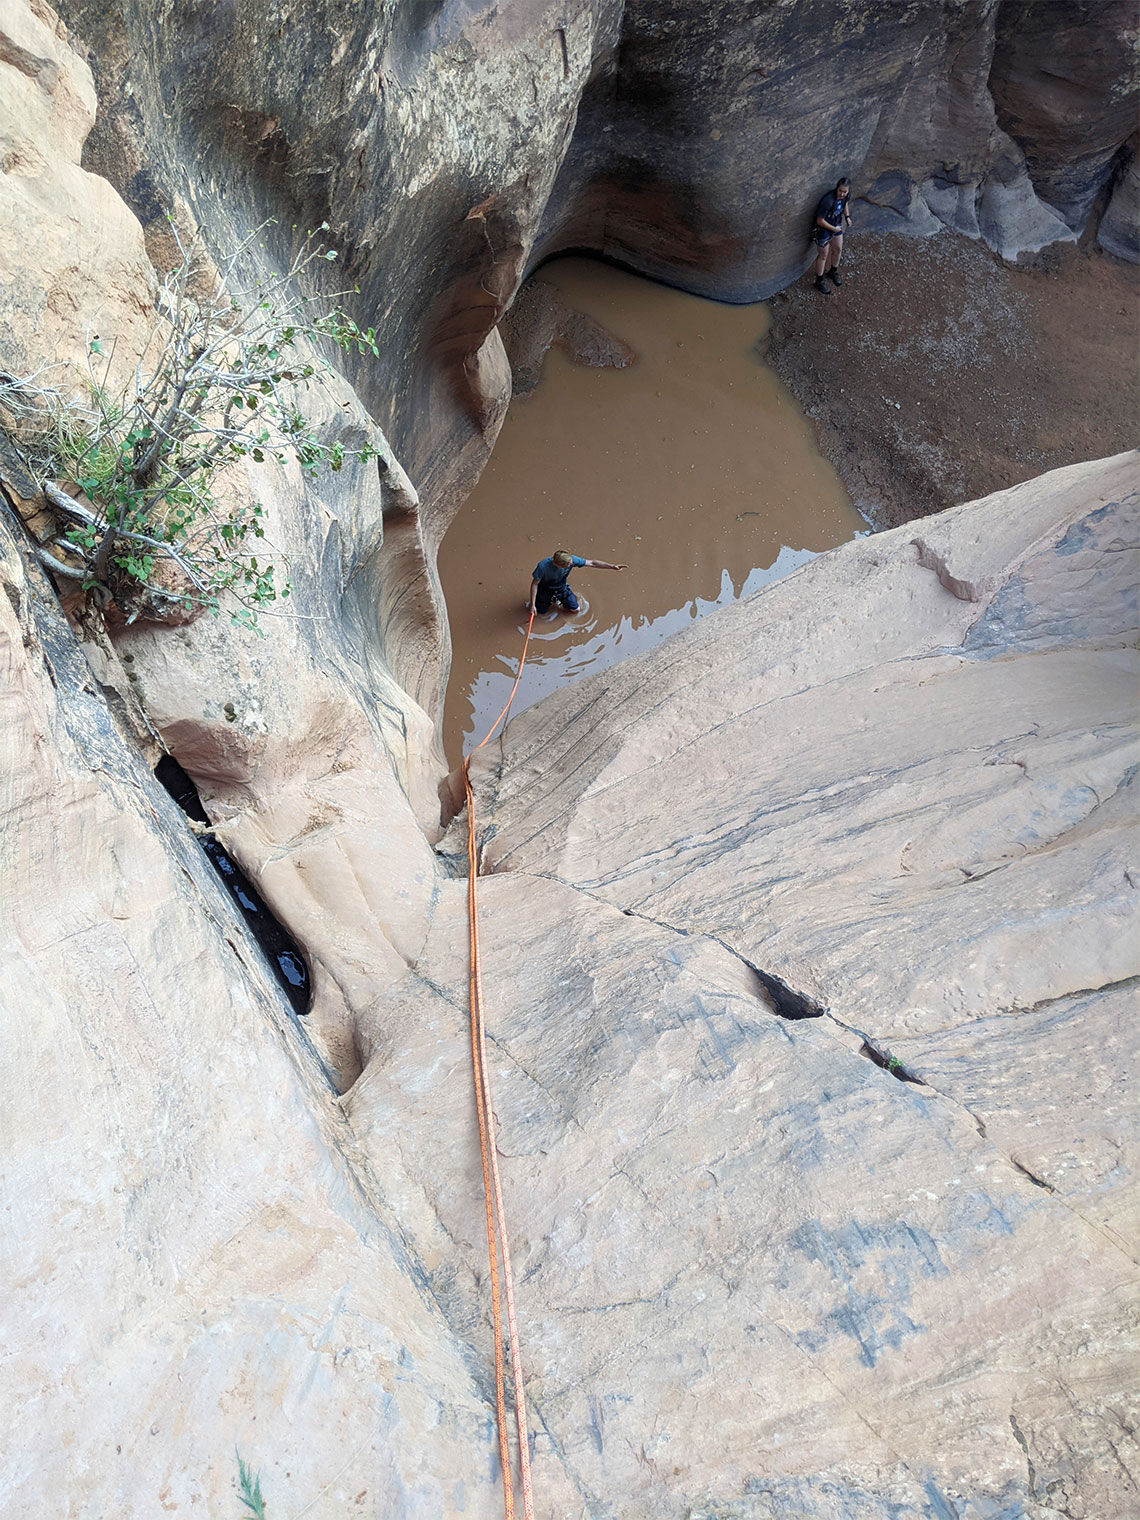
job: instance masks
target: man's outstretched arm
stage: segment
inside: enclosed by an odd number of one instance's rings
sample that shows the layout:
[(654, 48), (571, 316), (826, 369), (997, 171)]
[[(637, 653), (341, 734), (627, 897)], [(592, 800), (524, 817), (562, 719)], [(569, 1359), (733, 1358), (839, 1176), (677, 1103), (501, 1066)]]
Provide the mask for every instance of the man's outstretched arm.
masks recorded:
[(626, 564), (615, 564), (598, 560), (586, 559), (584, 563), (586, 567), (620, 571), (628, 567)]

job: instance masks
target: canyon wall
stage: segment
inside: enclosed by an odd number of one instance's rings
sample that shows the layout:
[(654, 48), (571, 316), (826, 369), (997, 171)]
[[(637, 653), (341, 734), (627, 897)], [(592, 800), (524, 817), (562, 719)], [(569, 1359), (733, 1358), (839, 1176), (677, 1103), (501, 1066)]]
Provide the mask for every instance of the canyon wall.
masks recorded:
[(736, 302), (766, 297), (805, 269), (814, 203), (842, 172), (854, 179), (856, 227), (929, 233), (948, 225), (1013, 257), (1079, 231), (1136, 123), (1136, 32), (1131, 6), (976, 0), (900, 5), (891, 0), (695, 6), (685, 0), (512, 0), (512, 4), (391, 3), (363, 8), (320, 0), (293, 7), (131, 0), (116, 8), (70, 0), (61, 12), (92, 53), (102, 110), (84, 160), (118, 187), (161, 257), (166, 215), (200, 226), (215, 247), (273, 216), (266, 251), (283, 258), (298, 230), (327, 223), (360, 320), (382, 333), (383, 360), (350, 375), (419, 494), (386, 505), (387, 542), (357, 586), (379, 608), (387, 661), (399, 684), (434, 715), (445, 673), (446, 637), (434, 567), (434, 548), (484, 462), (509, 398), (510, 379), (496, 325), (526, 272), (564, 247), (594, 250), (696, 292)]
[[(1136, 463), (1133, 456), (1064, 471), (924, 523), (846, 546), (652, 652), (531, 709), (481, 765), (484, 936), (499, 1144), (520, 1294), (540, 1514), (745, 1520), (915, 1520), (1134, 1514), (1135, 1326), (1135, 904)], [(313, 957), (319, 993), (307, 1020), (293, 1019), (176, 811), (140, 762), (43, 579), (5, 532), (0, 624), (6, 715), (3, 1007), (9, 1063), (3, 1151), (9, 1212), (4, 1391), (17, 1431), (0, 1471), (5, 1513), (153, 1515), (235, 1504), (236, 1450), (259, 1471), (270, 1514), (490, 1517), (498, 1513), (478, 1154), (469, 1094), (462, 841), (429, 851), (372, 752), (321, 750), (292, 792), (323, 812), (258, 858), (256, 810), (233, 825), (245, 859)]]
[[(79, 643), (10, 515), (4, 516), (0, 637), (4, 674), (3, 1006), (7, 1047), (5, 1393), (15, 1429), (0, 1475), (6, 1513), (140, 1516), (236, 1506), (234, 1447), (261, 1472), (270, 1515), (489, 1516), (498, 1511), (475, 1134), (466, 1070), (464, 882), (454, 840), (435, 851), (435, 718), (445, 645), (433, 550), (491, 443), (510, 385), (495, 324), (531, 263), (572, 241), (725, 297), (756, 293), (800, 268), (811, 201), (840, 167), (856, 175), (865, 214), (922, 229), (933, 220), (1051, 236), (1114, 164), (1102, 109), (1080, 117), (1091, 168), (1055, 213), (1040, 201), (987, 91), (1004, 6), (774, 6), (690, 15), (671, 6), (212, 6), (67, 7), (78, 43), (41, 1), (0, 0), (0, 177), (4, 364), (80, 363), (94, 329), (128, 368), (176, 227), (223, 247), (273, 215), (255, 258), (280, 265), (298, 229), (328, 221), (362, 320), (378, 326), (385, 356), (309, 397), (322, 438), (372, 441), (381, 462), (313, 482), (282, 466), (256, 472), (272, 535), (293, 566), (294, 616), (263, 619), (262, 637), (207, 619)], [(1134, 676), (1135, 460), (1080, 467), (837, 552), (649, 655), (524, 715), (480, 774), (497, 1107), (520, 1279), (542, 1514), (900, 1519), (1133, 1512), (1129, 1287), (1136, 1266), (1125, 1080), (1134, 1056), (1126, 819), (1135, 761), (1127, 747)], [(302, 946), (315, 986), (311, 1014), (296, 1020), (148, 765), (167, 747), (197, 780), (219, 833)], [(762, 167), (798, 100), (803, 120), (783, 166)], [(691, 147), (702, 109), (717, 153)], [(1028, 167), (1055, 162), (1040, 131)]]

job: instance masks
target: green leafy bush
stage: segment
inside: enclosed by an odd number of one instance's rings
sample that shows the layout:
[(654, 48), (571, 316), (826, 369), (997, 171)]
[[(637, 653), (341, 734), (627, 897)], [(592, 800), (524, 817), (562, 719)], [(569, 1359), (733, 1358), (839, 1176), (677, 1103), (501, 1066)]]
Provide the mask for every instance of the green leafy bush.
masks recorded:
[(375, 450), (321, 441), (304, 411), (304, 391), (331, 366), (325, 352), (330, 345), (378, 357), (377, 338), (325, 298), (300, 292), (311, 264), (336, 258), (311, 233), (285, 273), (244, 286), (237, 273), (260, 229), (235, 250), (214, 278), (204, 274), (200, 254), (179, 244), (183, 259), (164, 279), (152, 331), (131, 383), (114, 395), (105, 386), (113, 362), (98, 335), (90, 336), (87, 395), (66, 399), (56, 390), (0, 373), (0, 426), (4, 426), (62, 524), (55, 550), (40, 554), (55, 572), (79, 581), (103, 605), (113, 596), (129, 617), (184, 617), (197, 609), (229, 610), (235, 621), (256, 627), (257, 614), (290, 592), (265, 546), (265, 509), (226, 469), (240, 463), (296, 460), (306, 474), (341, 469), (348, 458), (375, 458)]

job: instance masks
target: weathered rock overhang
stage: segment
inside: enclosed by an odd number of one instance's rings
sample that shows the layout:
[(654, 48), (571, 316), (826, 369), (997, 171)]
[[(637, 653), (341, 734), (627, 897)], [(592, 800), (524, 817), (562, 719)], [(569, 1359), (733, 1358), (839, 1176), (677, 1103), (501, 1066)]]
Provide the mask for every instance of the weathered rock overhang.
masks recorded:
[(841, 172), (853, 177), (860, 226), (928, 233), (944, 225), (987, 240), (1007, 258), (1079, 232), (1128, 156), (1137, 96), (1132, 6), (1112, 0), (1093, 14), (1069, 0), (900, 6), (888, 0), (745, 7), (674, 0), (562, 0), (510, 5), (390, 5), (349, 10), (316, 0), (283, 24), (275, 7), (127, 3), (116, 11), (77, 0), (60, 7), (67, 22), (91, 47), (102, 112), (86, 154), (157, 236), (167, 214), (183, 207), (211, 238), (276, 217), (267, 241), (283, 250), (296, 229), (328, 224), (361, 312), (384, 334), (384, 364), (352, 376), (428, 506), (428, 538), (437, 540), (480, 467), (510, 384), (493, 331), (524, 274), (542, 259), (566, 247), (593, 250), (696, 292), (732, 302), (763, 299), (803, 271), (813, 202)]

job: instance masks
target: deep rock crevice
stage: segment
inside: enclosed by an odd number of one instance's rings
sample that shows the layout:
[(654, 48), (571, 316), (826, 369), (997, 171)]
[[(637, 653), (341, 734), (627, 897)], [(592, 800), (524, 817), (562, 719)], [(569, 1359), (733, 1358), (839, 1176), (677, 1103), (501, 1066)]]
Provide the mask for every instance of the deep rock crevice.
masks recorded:
[(156, 778), (188, 817), (199, 843), (243, 916), (252, 937), (261, 948), (295, 1014), (303, 1016), (308, 1013), (311, 999), (311, 986), (309, 969), (300, 948), (272, 913), (254, 885), (211, 834), (210, 821), (192, 780), (174, 758), (166, 754), (155, 768)]

